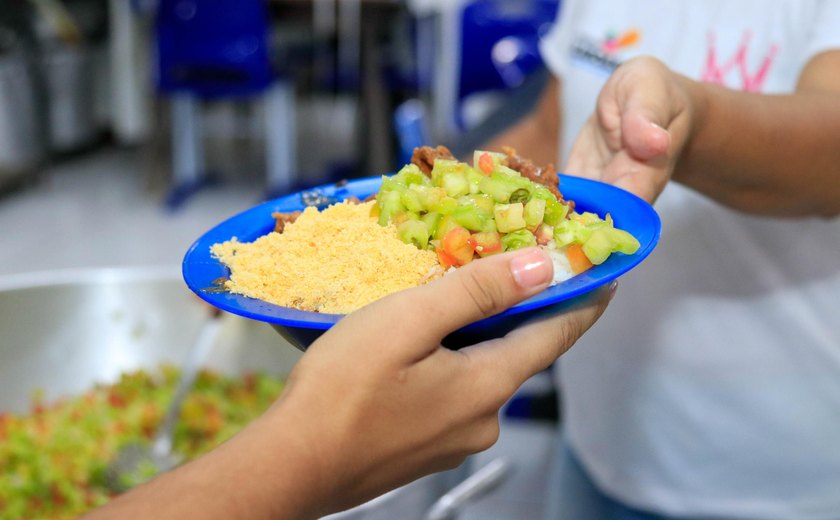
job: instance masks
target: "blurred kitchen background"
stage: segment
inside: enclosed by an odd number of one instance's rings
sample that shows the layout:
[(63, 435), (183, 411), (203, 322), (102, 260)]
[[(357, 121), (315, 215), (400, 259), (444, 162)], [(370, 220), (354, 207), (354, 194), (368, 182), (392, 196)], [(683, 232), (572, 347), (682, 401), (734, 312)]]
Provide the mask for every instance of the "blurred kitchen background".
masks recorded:
[[(167, 291), (180, 290), (179, 263), (192, 241), (217, 223), (264, 200), (318, 184), (392, 172), (408, 161), (413, 147), (425, 144), (448, 144), (458, 155), (467, 153), (531, 108), (548, 74), (539, 58), (538, 41), (559, 14), (558, 0), (2, 0), (0, 20), (0, 315), (13, 316), (33, 287), (41, 291), (31, 302), (56, 300), (46, 288), (73, 286), (86, 296), (73, 305), (100, 305), (98, 294), (124, 290), (126, 280), (169, 280)], [(465, 475), (502, 456), (510, 463), (494, 492), (469, 504), (458, 518), (537, 518), (541, 509), (546, 463), (556, 422), (555, 399), (546, 378), (538, 378), (508, 407), (500, 445), (473, 460)], [(10, 381), (22, 388), (39, 384), (14, 366), (27, 363), (36, 375), (41, 362), (9, 354), (33, 341), (31, 336), (6, 334), (21, 323), (9, 318), (2, 323), (0, 393)], [(36, 320), (28, 330), (71, 325), (27, 309), (25, 319)], [(62, 330), (38, 337), (49, 343), (62, 336), (61, 348), (74, 348)], [(182, 327), (185, 338), (201, 326), (201, 311), (190, 310), (197, 317)], [(94, 322), (84, 330), (97, 334), (123, 334)], [(89, 373), (109, 378), (130, 356), (109, 368)], [(136, 307), (137, 320), (157, 324)], [(77, 355), (68, 351), (49, 351), (60, 357)], [(111, 316), (100, 309), (95, 319)], [(108, 305), (123, 305), (111, 296)], [(282, 341), (271, 334), (264, 341)]]

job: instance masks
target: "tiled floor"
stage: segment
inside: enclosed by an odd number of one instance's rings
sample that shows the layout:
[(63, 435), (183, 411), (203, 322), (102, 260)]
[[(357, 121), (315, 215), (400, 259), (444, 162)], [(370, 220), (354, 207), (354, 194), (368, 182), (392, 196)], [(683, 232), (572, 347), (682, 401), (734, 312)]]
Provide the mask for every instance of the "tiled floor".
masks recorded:
[(259, 202), (261, 194), (260, 186), (249, 186), (244, 183), (229, 183), (200, 192), (178, 211), (173, 213), (164, 210), (159, 194), (153, 194), (148, 191), (140, 150), (109, 149), (66, 161), (48, 169), (34, 186), (4, 195), (0, 200), (0, 275), (69, 268), (142, 266), (177, 266), (190, 244), (202, 233), (220, 221)]

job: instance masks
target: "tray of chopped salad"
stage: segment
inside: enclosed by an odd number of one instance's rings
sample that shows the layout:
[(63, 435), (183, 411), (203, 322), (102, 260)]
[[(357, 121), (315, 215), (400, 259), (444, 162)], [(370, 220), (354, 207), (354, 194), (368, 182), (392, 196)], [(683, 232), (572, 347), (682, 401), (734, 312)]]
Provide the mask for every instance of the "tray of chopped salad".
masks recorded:
[(327, 185), (269, 201), (225, 221), (198, 239), (186, 254), (183, 264), (184, 281), (202, 298), (220, 309), (277, 326), (282, 332), (308, 330), (304, 337), (286, 337), (302, 348), (351, 311), (395, 291), (425, 283), (463, 265), (497, 253), (536, 245), (548, 251), (554, 261), (555, 275), (553, 286), (497, 316), (469, 326), (473, 332), (502, 318), (522, 314), (579, 296), (614, 280), (640, 263), (657, 245), (661, 227), (657, 213), (649, 204), (628, 192), (606, 184), (555, 173), (552, 167), (539, 167), (507, 148), (503, 153), (476, 151), (472, 165), (457, 160), (444, 147), (416, 149), (413, 161), (395, 174)]

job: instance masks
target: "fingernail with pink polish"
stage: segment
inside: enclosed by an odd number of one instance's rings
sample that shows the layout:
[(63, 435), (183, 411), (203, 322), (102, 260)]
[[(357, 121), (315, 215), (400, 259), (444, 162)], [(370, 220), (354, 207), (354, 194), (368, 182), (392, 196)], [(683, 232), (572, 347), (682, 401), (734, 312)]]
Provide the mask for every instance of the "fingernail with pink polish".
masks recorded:
[(523, 250), (523, 251), (510, 261), (510, 270), (517, 284), (526, 289), (530, 289), (547, 285), (553, 279), (553, 265), (547, 253), (538, 248)]

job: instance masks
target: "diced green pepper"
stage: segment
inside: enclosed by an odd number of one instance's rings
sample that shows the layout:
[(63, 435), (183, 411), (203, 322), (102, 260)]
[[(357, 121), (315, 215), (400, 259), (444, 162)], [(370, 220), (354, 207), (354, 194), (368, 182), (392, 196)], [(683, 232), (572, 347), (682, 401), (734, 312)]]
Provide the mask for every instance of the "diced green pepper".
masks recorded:
[(432, 186), (427, 186), (413, 185), (409, 187), (408, 192), (413, 193), (412, 197), (415, 197), (421, 208), (421, 211), (429, 211), (438, 204), (445, 195), (445, 191), (441, 188)]
[(465, 174), (462, 172), (453, 172), (444, 173), (441, 180), (441, 184), (448, 196), (456, 198), (470, 193), (470, 187)]
[[(498, 170), (489, 176), (494, 180), (504, 183), (515, 188), (515, 189), (522, 188), (527, 190), (530, 192), (536, 189), (537, 185), (527, 178), (521, 176), (518, 172), (509, 169), (511, 174), (501, 172)], [(506, 168), (505, 166), (500, 168)]]
[(524, 207), (524, 217), (527, 227), (534, 229), (542, 223), (545, 212), (546, 204), (545, 200), (534, 198), (527, 202)]
[(608, 258), (612, 251), (612, 242), (605, 232), (608, 228), (597, 229), (592, 232), (590, 237), (582, 244), (582, 249), (587, 258), (595, 265), (600, 265)]
[(524, 217), (524, 206), (520, 203), (515, 203), (511, 204), (497, 204), (494, 210), (494, 216), (497, 228), (501, 232), (506, 233), (525, 228), (526, 224)]
[(524, 178), (522, 179), (528, 180), (521, 176), (521, 173), (517, 171), (502, 164), (497, 164), (494, 173), (508, 176), (513, 177)]
[[(400, 200), (403, 206), (410, 211), (418, 213), (425, 209), (418, 191), (414, 189), (409, 189), (400, 194)], [(415, 187), (413, 186), (409, 188)]]
[(472, 205), (477, 207), (488, 214), (492, 214), (495, 206), (495, 201), (490, 196), (483, 194), (471, 194), (460, 198), (458, 203), (461, 205)]
[(485, 221), (489, 219), (490, 215), (474, 205), (460, 205), (452, 214), (452, 216), (458, 224), (471, 231), (479, 231), (483, 229)]
[(521, 203), (525, 204), (530, 198), (530, 193), (527, 189), (523, 188), (519, 188), (512, 193), (509, 199), (509, 203)]
[(440, 213), (434, 212), (430, 212), (421, 216), (421, 220), (426, 224), (428, 230), (429, 236), (434, 236), (441, 220), (442, 216)]
[(443, 215), (438, 224), (437, 228), (434, 233), (433, 237), (437, 240), (441, 240), (445, 236), (447, 232), (456, 227), (460, 227), (457, 221), (450, 215)]
[(431, 210), (440, 213), (444, 215), (448, 215), (455, 211), (459, 204), (457, 200), (451, 197), (447, 196), (441, 199), (437, 204), (432, 206)]
[(502, 236), (501, 240), (504, 251), (509, 251), (531, 246), (535, 246), (537, 244), (536, 237), (528, 230), (523, 229), (509, 233)]
[(398, 182), (406, 186), (418, 185), (425, 186), (431, 186), (431, 179), (425, 175), (423, 173), (415, 164), (412, 163), (405, 166), (396, 174), (392, 178), (393, 181)]
[(481, 232), (499, 232), (494, 218), (488, 218), (484, 223), (482, 227)]
[(472, 168), (467, 169), (465, 174), (469, 183), (470, 193), (475, 194), (480, 193), (480, 182), (485, 176), (480, 173), (476, 170)]
[(512, 193), (518, 188), (507, 183), (501, 182), (492, 178), (490, 175), (480, 180), (479, 187), (481, 192), (490, 196), (498, 203), (507, 203), (509, 200)]
[(469, 166), (456, 160), (440, 159), (436, 159), (434, 163), (431, 175), (432, 183), (436, 186), (441, 186), (442, 182), (441, 180), (444, 175), (448, 173), (457, 173), (464, 174), (469, 167)]
[(404, 183), (399, 180), (390, 177), (384, 176), (382, 178), (382, 183), (380, 189), (380, 193), (384, 193), (396, 191), (401, 193), (405, 191), (407, 187)]
[(605, 233), (607, 233), (613, 245), (613, 250), (625, 254), (635, 254), (640, 247), (640, 243), (633, 235), (626, 231), (612, 227), (603, 229)]
[(550, 225), (555, 226), (568, 215), (568, 206), (559, 202), (551, 191), (544, 187), (537, 187), (532, 194), (532, 200), (537, 199), (544, 200), (546, 203), (543, 220)]
[(588, 228), (579, 221), (571, 220), (563, 220), (554, 227), (554, 237), (557, 247), (562, 247), (571, 244), (583, 244), (592, 235), (592, 230)]
[(405, 211), (405, 208), (401, 201), (401, 193), (397, 191), (390, 191), (381, 193), (377, 200), (380, 210), (379, 218), (378, 221), (380, 225), (385, 226), (391, 222), (392, 217), (398, 213)]
[(420, 220), (407, 220), (399, 225), (397, 230), (399, 238), (405, 243), (413, 245), (420, 249), (426, 249), (428, 244), (429, 236), (429, 231), (425, 223)]

